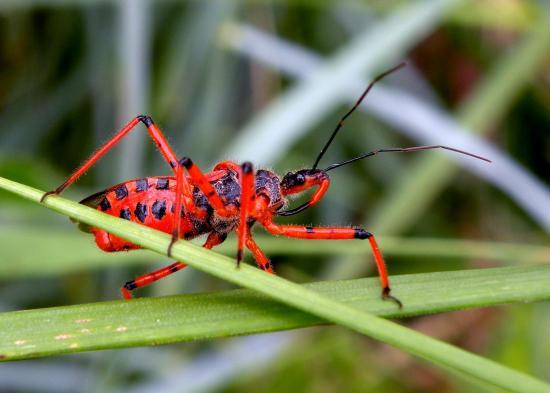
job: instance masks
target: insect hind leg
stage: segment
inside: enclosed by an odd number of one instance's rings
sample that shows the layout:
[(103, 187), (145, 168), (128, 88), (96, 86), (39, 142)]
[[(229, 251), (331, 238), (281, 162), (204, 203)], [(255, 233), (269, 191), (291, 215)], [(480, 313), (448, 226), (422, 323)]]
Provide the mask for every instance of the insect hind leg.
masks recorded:
[(147, 274), (142, 275), (135, 279), (127, 282), (124, 285), (121, 289), (121, 292), (124, 298), (128, 300), (133, 298), (132, 297), (131, 291), (140, 287), (148, 285), (169, 275), (174, 273), (188, 266), (187, 265), (178, 261), (167, 266)]

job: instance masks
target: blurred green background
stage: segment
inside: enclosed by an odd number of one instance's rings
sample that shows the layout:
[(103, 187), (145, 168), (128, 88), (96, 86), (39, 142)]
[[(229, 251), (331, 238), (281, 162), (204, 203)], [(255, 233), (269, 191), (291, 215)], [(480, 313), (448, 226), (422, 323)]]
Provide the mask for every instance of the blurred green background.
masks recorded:
[[(549, 178), (550, 170), (550, 16), (547, 2), (531, 0), (431, 1), (289, 1), (1, 0), (0, 11), (0, 176), (47, 190), (55, 188), (96, 148), (139, 112), (149, 114), (161, 126), (178, 155), (189, 155), (204, 171), (224, 159), (248, 160), (283, 174), (290, 170), (310, 166), (335, 124), (374, 75), (405, 59), (410, 65), (375, 87), (364, 106), (348, 120), (323, 162), (323, 166), (378, 148), (443, 143), (490, 157), (491, 166), (435, 152), (380, 156), (331, 172), (332, 188), (316, 208), (282, 221), (318, 225), (364, 225), (381, 238), (391, 274), (399, 274), (550, 261), (549, 254), (480, 255), (467, 240), (547, 246), (550, 226)], [(159, 347), (97, 352), (0, 365), (0, 392), (447, 392), (480, 391), (401, 353), (343, 329), (320, 327), (293, 332)], [(80, 232), (65, 218), (0, 191), (0, 311), (5, 311), (115, 299), (122, 282), (167, 263), (144, 251), (113, 255), (99, 253), (90, 236)], [(548, 303), (475, 310), (403, 320), (409, 326), (544, 379), (550, 379), (550, 349), (547, 331), (550, 315)], [(65, 194), (75, 200), (130, 178), (170, 173), (144, 131), (135, 131)], [(298, 282), (375, 275), (368, 252), (323, 256), (299, 253), (299, 240), (289, 240), (284, 249), (272, 253), (275, 268), (281, 276)], [(140, 296), (219, 290), (229, 285), (190, 269), (139, 292)], [(456, 240), (455, 248), (426, 249), (425, 239)], [(228, 238), (226, 251), (233, 252), (234, 239)], [(400, 238), (408, 249), (399, 252)], [(264, 231), (257, 230), (260, 245)]]

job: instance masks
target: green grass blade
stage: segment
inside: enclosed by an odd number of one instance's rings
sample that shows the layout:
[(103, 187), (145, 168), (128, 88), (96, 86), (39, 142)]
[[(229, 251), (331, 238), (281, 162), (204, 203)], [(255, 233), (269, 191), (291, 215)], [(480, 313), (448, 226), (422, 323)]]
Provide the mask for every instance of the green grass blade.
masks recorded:
[[(49, 229), (45, 231), (39, 227), (22, 226), (0, 228), (0, 249), (5, 263), (0, 263), (0, 279), (7, 279), (55, 275), (86, 271), (113, 266), (124, 266), (150, 264), (160, 261), (158, 256), (146, 250), (134, 251), (130, 253), (105, 253), (97, 248), (91, 235), (80, 232), (75, 227), (72, 231)], [(393, 257), (412, 257), (431, 258), (443, 263), (458, 260), (484, 260), (507, 264), (523, 264), (550, 263), (550, 248), (545, 246), (491, 242), (422, 238), (381, 237), (377, 239), (391, 268)], [(269, 256), (284, 256), (288, 255), (301, 256), (352, 255), (365, 256), (364, 267), (368, 267), (371, 256), (370, 247), (362, 242), (309, 241), (279, 237), (256, 236), (256, 241)], [(235, 248), (234, 242), (228, 241), (215, 250), (227, 255), (233, 255)]]
[[(173, 246), (174, 257), (187, 263), (192, 267), (233, 283), (259, 292), (273, 299), (327, 321), (339, 324), (427, 360), (445, 369), (449, 369), (478, 381), (513, 392), (550, 392), (550, 385), (532, 377), (446, 343), (434, 339), (390, 321), (375, 316), (369, 313), (331, 299), (305, 287), (293, 283), (276, 276), (267, 274), (251, 266), (243, 265), (240, 269), (236, 269), (234, 260), (190, 243), (182, 241)], [(158, 253), (164, 256), (170, 240), (169, 236), (146, 227), (108, 215), (62, 198), (53, 196), (45, 201), (44, 206), (85, 223), (99, 227)], [(44, 192), (1, 178), (0, 187), (37, 203)], [(460, 291), (460, 285), (454, 289)]]
[[(289, 307), (249, 290), (234, 290), (214, 293), (138, 299), (130, 302), (116, 301), (4, 313), (0, 315), (0, 330), (2, 334), (0, 345), (0, 356), (5, 360), (16, 360), (94, 350), (158, 344), (294, 329), (326, 323), (322, 319)], [(402, 298), (407, 299), (405, 311), (399, 312), (392, 304), (379, 301), (379, 284), (376, 278), (306, 284), (305, 288), (357, 309), (387, 317), (416, 315), (507, 303), (550, 299), (550, 266), (512, 267), (409, 275), (391, 277)], [(453, 290), (456, 282), (460, 282), (460, 291)]]

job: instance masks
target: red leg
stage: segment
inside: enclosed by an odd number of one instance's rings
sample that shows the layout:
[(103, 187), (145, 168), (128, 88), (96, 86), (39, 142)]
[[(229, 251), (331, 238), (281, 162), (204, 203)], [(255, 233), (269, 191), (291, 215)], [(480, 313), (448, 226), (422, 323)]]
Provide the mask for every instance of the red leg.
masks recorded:
[(247, 220), (253, 206), (253, 199), (255, 195), (255, 183), (253, 168), (252, 164), (249, 162), (244, 162), (241, 167), (241, 186), (240, 209), (240, 217), (239, 226), (237, 230), (238, 241), (237, 262), (238, 267), (243, 257), (243, 249), (248, 232), (249, 232)]
[[(159, 149), (165, 159), (175, 173), (178, 166), (177, 158), (166, 140), (166, 138), (149, 116), (140, 115), (133, 119), (91, 156), (63, 183), (53, 191), (46, 193), (42, 199), (51, 194), (60, 194), (63, 190), (74, 182), (102, 157), (106, 153), (132, 131), (139, 122), (143, 122), (146, 126), (149, 134)], [(184, 178), (186, 195), (191, 195), (191, 189)]]
[(249, 229), (245, 243), (247, 247), (253, 254), (257, 265), (261, 269), (269, 273), (274, 273), (274, 271), (271, 262), (255, 242), (252, 237)]
[(294, 238), (315, 239), (328, 239), (332, 240), (355, 239), (368, 239), (372, 250), (379, 274), (382, 288), (382, 299), (390, 299), (397, 303), (401, 309), (402, 303), (396, 298), (390, 295), (390, 289), (388, 276), (385, 263), (377, 243), (373, 234), (363, 229), (359, 228), (325, 227), (315, 227), (291, 225), (278, 225), (274, 223), (269, 219), (264, 219), (262, 223), (267, 230), (272, 234), (281, 235)]
[(213, 169), (213, 171), (220, 171), (231, 170), (238, 173), (240, 172), (241, 168), (238, 164), (232, 161), (223, 161), (218, 163), (217, 163)]
[(237, 209), (232, 206), (230, 207), (224, 205), (218, 193), (205, 175), (196, 164), (194, 164), (190, 158), (186, 157), (180, 160), (180, 164), (185, 167), (193, 181), (206, 197), (218, 215), (225, 217), (233, 216), (237, 213)]
[[(149, 116), (140, 115), (135, 118), (125, 126), (112, 138), (90, 157), (63, 183), (53, 191), (49, 191), (42, 196), (41, 202), (49, 195), (54, 194), (60, 194), (63, 190), (74, 182), (83, 174), (105, 154), (133, 130), (136, 125), (141, 122), (145, 125), (150, 136), (156, 144), (167, 163), (170, 165), (176, 177), (177, 186), (176, 189), (176, 211), (181, 211), (182, 203), (188, 211), (192, 211), (194, 207), (192, 194), (192, 190), (183, 172), (183, 168), (179, 165), (175, 154), (171, 148), (162, 132), (156, 125)], [(175, 214), (172, 231), (172, 240), (168, 249), (169, 256), (173, 244), (180, 236), (180, 221)]]
[[(124, 284), (124, 285), (121, 289), (122, 294), (125, 299), (132, 299), (131, 291), (137, 288), (145, 286), (176, 272), (186, 267), (186, 264), (179, 262), (175, 262), (175, 263), (150, 273), (141, 276)], [(209, 235), (203, 247), (210, 249), (217, 245), (221, 244), (226, 238), (226, 234), (218, 234), (212, 231)]]
[[(194, 210), (194, 203), (192, 202), (191, 189), (184, 174), (182, 166), (178, 164), (176, 168), (176, 189), (175, 212), (182, 212), (182, 204), (185, 204), (186, 211), (190, 211)], [(179, 214), (172, 214), (172, 235), (170, 243), (167, 250), (167, 254), (170, 258), (173, 245), (181, 236), (181, 222)], [(181, 201), (183, 197), (185, 200)], [(186, 194), (183, 196), (184, 191)]]
[(175, 262), (175, 263), (150, 273), (145, 274), (133, 280), (127, 282), (121, 289), (122, 294), (124, 298), (128, 300), (132, 298), (131, 291), (137, 288), (145, 286), (176, 272), (186, 267), (187, 265), (183, 263), (179, 262)]
[(224, 242), (227, 236), (227, 234), (219, 234), (215, 232), (211, 232), (208, 236), (206, 241), (203, 246), (203, 247), (207, 249), (211, 249), (216, 246)]

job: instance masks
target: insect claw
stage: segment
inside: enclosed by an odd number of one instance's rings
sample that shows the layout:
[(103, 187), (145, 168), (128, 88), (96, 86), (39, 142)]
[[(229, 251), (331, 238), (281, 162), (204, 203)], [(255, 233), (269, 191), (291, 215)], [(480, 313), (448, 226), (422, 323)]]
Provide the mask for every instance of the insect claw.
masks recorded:
[(172, 238), (167, 250), (167, 255), (168, 257), (172, 257), (172, 248), (175, 243), (176, 243), (177, 239), (177, 238), (172, 237)]
[(382, 296), (381, 296), (383, 300), (390, 300), (397, 304), (400, 310), (403, 308), (403, 304), (402, 303), (399, 299), (395, 297), (390, 294), (390, 289), (389, 287), (385, 287), (382, 291)]
[(127, 289), (123, 287), (121, 288), (121, 292), (125, 300), (130, 300), (132, 299), (132, 295), (130, 291)]
[(121, 288), (121, 292), (125, 300), (131, 300), (133, 297), (131, 293), (132, 290), (137, 288), (136, 282), (133, 280), (125, 283), (123, 287)]
[(240, 264), (243, 258), (243, 250), (241, 249), (239, 249), (237, 253), (237, 265), (236, 265), (238, 269), (240, 266)]
[(51, 195), (55, 195), (53, 194), (57, 195), (58, 193), (58, 192), (54, 190), (55, 191), (49, 191), (43, 194), (40, 200), (40, 203), (43, 203), (48, 196)]

